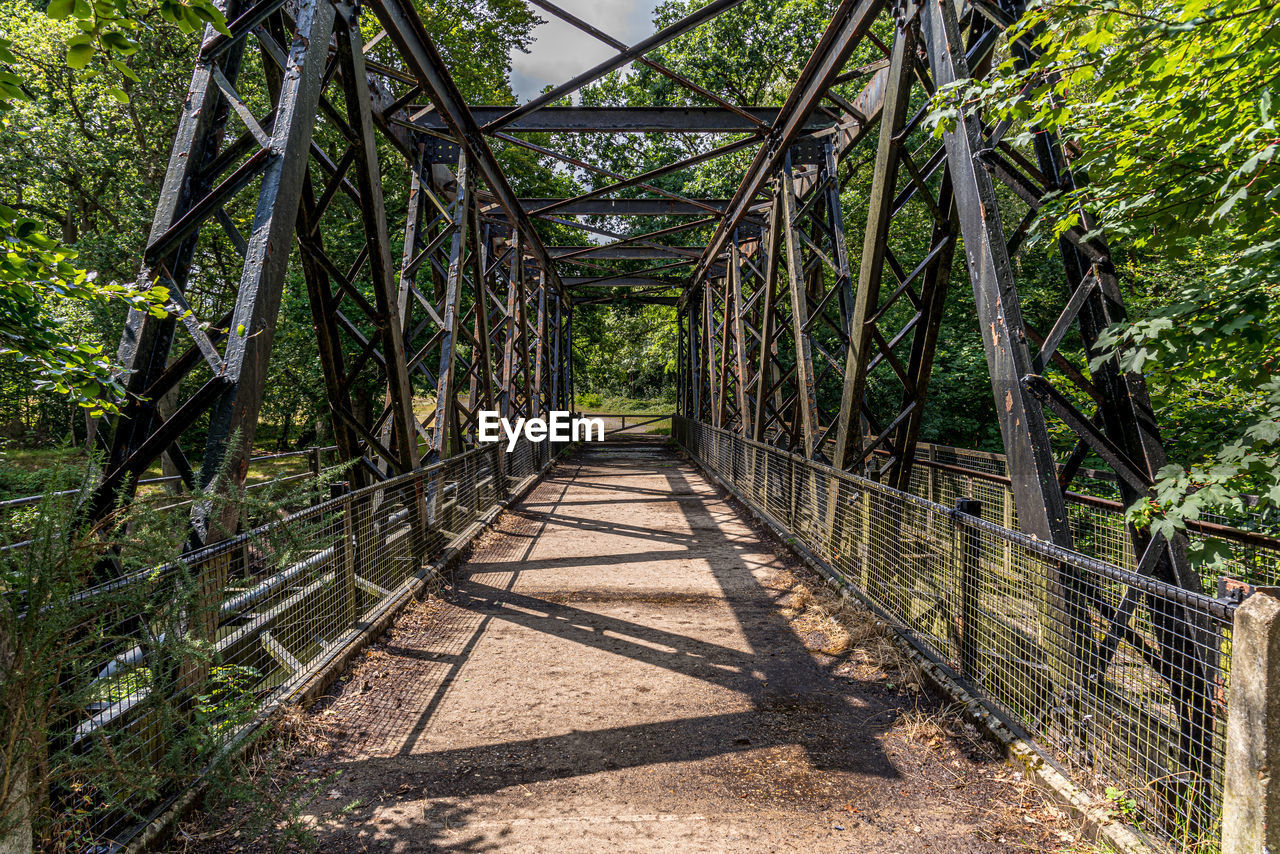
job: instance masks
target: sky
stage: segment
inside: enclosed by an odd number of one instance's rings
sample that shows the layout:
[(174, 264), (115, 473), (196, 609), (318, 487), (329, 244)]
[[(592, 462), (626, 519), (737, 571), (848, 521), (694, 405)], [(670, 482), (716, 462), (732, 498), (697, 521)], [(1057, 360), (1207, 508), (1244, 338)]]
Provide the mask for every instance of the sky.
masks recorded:
[[(533, 33), (535, 40), (528, 55), (515, 50), (512, 56), (512, 85), (518, 99), (522, 104), (535, 96), (548, 84), (559, 84), (592, 67), (618, 52), (606, 44), (541, 10), (535, 10), (547, 23), (535, 28)], [(555, 4), (629, 46), (653, 33), (652, 14), (658, 0), (558, 0)]]

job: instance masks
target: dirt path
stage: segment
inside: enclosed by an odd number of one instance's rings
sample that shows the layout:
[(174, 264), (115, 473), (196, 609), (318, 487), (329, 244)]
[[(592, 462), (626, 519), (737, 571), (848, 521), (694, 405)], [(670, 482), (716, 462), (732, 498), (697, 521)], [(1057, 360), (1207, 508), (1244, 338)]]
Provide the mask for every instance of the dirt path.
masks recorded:
[(872, 663), (856, 643), (847, 648), (797, 617), (797, 570), (689, 465), (664, 447), (589, 446), (566, 462), (478, 545), (451, 595), (414, 605), (338, 686), (313, 719), (323, 723), (323, 752), (294, 758), (277, 776), (300, 793), (257, 841), (240, 818), (207, 817), (175, 838), (176, 850), (251, 850), (268, 836), (298, 848), (308, 841), (322, 851), (591, 852), (1001, 852), (1019, 848), (1048, 851), (1069, 834), (982, 744), (934, 724), (912, 726), (920, 698)]

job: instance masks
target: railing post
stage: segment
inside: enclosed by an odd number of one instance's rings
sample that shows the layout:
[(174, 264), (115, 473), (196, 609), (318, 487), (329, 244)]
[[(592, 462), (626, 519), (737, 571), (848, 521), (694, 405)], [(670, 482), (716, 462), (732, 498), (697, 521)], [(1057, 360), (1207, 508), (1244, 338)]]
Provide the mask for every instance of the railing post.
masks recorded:
[[(222, 599), (228, 580), (234, 552), (230, 548), (226, 548), (191, 567), (197, 581), (197, 589), (189, 606), (189, 635), (194, 640), (212, 643), (217, 640)], [(210, 676), (211, 666), (207, 659), (194, 656), (185, 656), (180, 663), (175, 693), (181, 697), (180, 703), (184, 709), (192, 709), (200, 686)]]
[(357, 615), (355, 576), (356, 554), (355, 550), (356, 532), (355, 508), (347, 481), (330, 484), (330, 498), (341, 498), (341, 534), (335, 542), (335, 576), (337, 584), (338, 611), (342, 628), (348, 627), (354, 623)]
[[(975, 677), (977, 673), (980, 581), (980, 539), (978, 531), (971, 525), (956, 518), (955, 554), (959, 572), (959, 623), (958, 640), (960, 668), (965, 676)], [(964, 515), (980, 518), (982, 510), (981, 502), (973, 498), (957, 497), (955, 501), (955, 509)]]
[[(321, 450), (318, 446), (314, 446), (307, 449), (308, 461), (308, 467), (312, 480), (312, 490), (321, 473)], [(318, 493), (313, 491), (312, 494), (312, 507), (324, 500)]]
[(769, 509), (769, 468), (769, 457), (773, 457), (773, 452), (766, 449), (760, 453), (760, 484), (760, 507), (764, 507), (766, 513)]
[[(927, 493), (926, 498), (931, 502), (937, 503), (938, 500), (936, 484), (937, 470), (932, 464), (927, 467)], [(935, 463), (937, 459), (936, 445), (929, 443), (927, 453), (927, 458), (930, 463)]]
[(510, 485), (508, 482), (506, 459), (506, 452), (500, 448), (500, 443), (496, 443), (491, 446), (496, 461), (495, 466), (497, 473), (498, 487), (496, 496), (498, 500), (505, 500), (509, 495)]
[[(876, 534), (877, 530), (876, 503), (880, 499), (872, 487), (863, 491), (862, 536), (862, 587), (867, 594), (879, 600), (883, 604), (887, 604), (887, 599), (881, 590), (873, 590), (873, 566), (883, 566)], [(873, 458), (867, 462), (867, 479), (879, 484), (880, 472), (878, 461)]]
[[(1002, 526), (1010, 530), (1015, 530), (1014, 505), (1013, 492), (1008, 488), (1004, 488), (1002, 498)], [(1007, 574), (1012, 573), (1013, 555), (1013, 544), (1007, 540), (1003, 544), (1003, 571)]]
[(509, 489), (507, 470), (507, 455), (500, 442), (489, 445), (494, 458), (493, 468), (494, 467), (496, 481), (495, 498), (500, 501), (508, 497)]
[(1261, 588), (1237, 608), (1233, 624), (1229, 703), (1225, 760), (1222, 844), (1222, 854), (1254, 854), (1280, 851), (1280, 588)]
[(799, 489), (797, 483), (797, 471), (795, 458), (792, 454), (787, 457), (788, 487), (788, 507), (789, 517), (787, 521), (787, 528), (798, 535), (799, 519)]

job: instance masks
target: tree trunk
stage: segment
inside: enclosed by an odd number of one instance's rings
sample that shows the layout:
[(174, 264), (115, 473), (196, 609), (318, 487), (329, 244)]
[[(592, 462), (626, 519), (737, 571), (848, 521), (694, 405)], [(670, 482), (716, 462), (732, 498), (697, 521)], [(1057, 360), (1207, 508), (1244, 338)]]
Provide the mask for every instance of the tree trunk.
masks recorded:
[(86, 451), (91, 454), (94, 453), (99, 423), (99, 419), (89, 414), (89, 410), (84, 410), (86, 437), (84, 446)]
[[(8, 785), (0, 793), (0, 837), (0, 854), (29, 854), (33, 849), (33, 834), (30, 801), (30, 741), (22, 732), (11, 740), (14, 748), (13, 755), (0, 755), (0, 776)], [(12, 671), (14, 653), (7, 637), (0, 633), (0, 673), (8, 674)]]

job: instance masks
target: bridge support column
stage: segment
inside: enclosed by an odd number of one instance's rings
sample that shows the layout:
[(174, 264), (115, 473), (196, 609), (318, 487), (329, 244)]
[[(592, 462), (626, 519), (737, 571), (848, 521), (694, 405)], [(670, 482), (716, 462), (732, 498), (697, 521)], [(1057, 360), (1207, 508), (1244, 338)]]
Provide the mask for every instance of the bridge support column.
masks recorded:
[(1280, 588), (1264, 588), (1248, 598), (1237, 610), (1233, 625), (1231, 683), (1227, 735), (1222, 831), (1222, 854), (1254, 854), (1280, 851), (1280, 776), (1276, 767), (1280, 760)]

